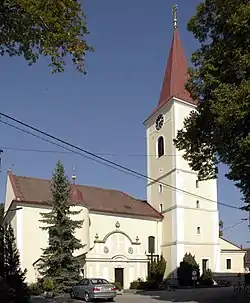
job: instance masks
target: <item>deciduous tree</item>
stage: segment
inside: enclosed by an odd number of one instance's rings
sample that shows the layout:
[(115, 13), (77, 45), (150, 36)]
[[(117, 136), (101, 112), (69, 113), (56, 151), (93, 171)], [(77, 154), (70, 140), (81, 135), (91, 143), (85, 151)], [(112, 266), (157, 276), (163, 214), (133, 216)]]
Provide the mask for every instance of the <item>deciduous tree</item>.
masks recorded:
[(32, 65), (42, 55), (46, 56), (49, 60), (49, 64), (53, 72), (60, 72), (64, 71), (66, 56), (70, 55), (74, 63), (79, 71), (85, 72), (84, 58), (87, 52), (92, 50), (86, 41), (86, 36), (88, 32), (86, 21), (86, 16), (79, 1), (74, 0), (2, 0), (0, 6), (0, 22), (1, 26), (0, 45), (0, 55), (8, 54), (10, 56), (23, 56)]
[(219, 237), (223, 237), (223, 227), (224, 225), (222, 220), (220, 220), (219, 223)]
[(233, 181), (244, 196), (245, 208), (250, 210), (250, 25), (250, 0), (206, 0), (197, 7), (196, 15), (192, 17), (188, 24), (188, 30), (192, 32), (200, 44), (200, 48), (192, 55), (193, 68), (189, 71), (190, 76), (187, 87), (193, 98), (200, 101), (196, 111), (192, 112), (189, 117), (185, 119), (183, 129), (179, 130), (175, 142), (177, 148), (184, 151), (184, 156), (192, 169), (198, 172), (199, 181), (217, 177), (218, 171), (217, 163), (225, 163), (229, 168), (227, 178)]
[(1, 226), (3, 216), (4, 214), (4, 206), (1, 202), (0, 205), (0, 224)]

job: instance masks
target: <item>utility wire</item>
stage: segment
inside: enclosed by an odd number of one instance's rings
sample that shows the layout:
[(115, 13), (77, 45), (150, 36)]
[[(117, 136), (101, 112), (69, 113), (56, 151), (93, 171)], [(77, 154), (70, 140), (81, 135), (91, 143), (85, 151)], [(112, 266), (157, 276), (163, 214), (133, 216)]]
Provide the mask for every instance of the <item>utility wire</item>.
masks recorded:
[(6, 147), (2, 146), (4, 147), (0, 147), (0, 149), (7, 150), (15, 151), (26, 152), (48, 153), (65, 154), (70, 154), (73, 152), (65, 151), (54, 150), (38, 149), (28, 149), (24, 148), (10, 147)]
[[(13, 147), (5, 147), (1, 146), (0, 149), (16, 151), (27, 152), (47, 153), (69, 154), (73, 153), (72, 152), (64, 151), (53, 150), (45, 149), (32, 149)], [(135, 154), (130, 154), (112, 153), (102, 153), (96, 152), (93, 154), (103, 156), (116, 156), (135, 157), (146, 157), (148, 156), (157, 157), (157, 155)], [(173, 155), (169, 154), (166, 154), (162, 156), (165, 157), (170, 157), (183, 156), (180, 154)]]
[[(23, 129), (19, 127), (5, 121), (0, 120), (0, 122), (13, 128), (20, 131), (35, 137), (49, 143), (66, 150), (68, 150), (68, 152), (76, 154), (86, 158), (93, 161), (104, 165), (117, 170), (120, 171), (124, 172), (124, 171), (114, 166), (101, 162), (101, 161), (91, 157), (83, 154), (79, 152), (62, 145), (45, 138), (41, 136), (35, 134), (29, 131)], [(135, 175), (131, 173), (126, 173), (134, 176), (136, 176)], [(144, 181), (144, 178), (143, 179)]]
[[(2, 120), (0, 122), (26, 133), (34, 136), (50, 143), (77, 154), (89, 159), (125, 173), (131, 175), (138, 177), (142, 179), (157, 183), (163, 185), (163, 186), (183, 193), (189, 195), (205, 200), (209, 202), (216, 203), (223, 206), (228, 207), (233, 209), (242, 210), (241, 207), (232, 206), (232, 205), (216, 201), (178, 188), (163, 182), (154, 179), (134, 170), (102, 157), (61, 139), (32, 126), (10, 116), (6, 114), (0, 112), (0, 117), (3, 116), (8, 119), (16, 123), (26, 127), (47, 137), (61, 143), (62, 144), (58, 144), (40, 136), (36, 135), (31, 132), (25, 130), (12, 124)], [(65, 147), (64, 145), (69, 146)], [(74, 151), (77, 150), (78, 152)]]
[(230, 230), (243, 223), (245, 220), (242, 220), (238, 222), (233, 225), (221, 230), (222, 232)]

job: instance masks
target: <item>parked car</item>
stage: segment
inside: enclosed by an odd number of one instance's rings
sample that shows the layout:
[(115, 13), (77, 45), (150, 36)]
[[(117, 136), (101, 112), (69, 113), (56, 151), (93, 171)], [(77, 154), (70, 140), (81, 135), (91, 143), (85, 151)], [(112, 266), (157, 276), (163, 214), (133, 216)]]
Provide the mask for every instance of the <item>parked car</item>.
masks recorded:
[(109, 302), (113, 302), (116, 296), (116, 287), (105, 279), (99, 278), (85, 278), (78, 283), (72, 286), (72, 288), (70, 294), (72, 298), (82, 299), (86, 302), (91, 302), (92, 300), (99, 299), (104, 300)]

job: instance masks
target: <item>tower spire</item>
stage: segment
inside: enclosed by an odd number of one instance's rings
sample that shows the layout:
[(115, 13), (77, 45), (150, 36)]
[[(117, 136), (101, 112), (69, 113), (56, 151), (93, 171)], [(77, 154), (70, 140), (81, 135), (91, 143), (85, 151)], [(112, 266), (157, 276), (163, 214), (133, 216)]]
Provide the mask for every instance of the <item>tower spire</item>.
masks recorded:
[(196, 104), (196, 101), (192, 100), (192, 99), (189, 93), (185, 88), (185, 85), (188, 79), (188, 66), (187, 62), (179, 35), (178, 30), (178, 19), (177, 17), (178, 5), (174, 4), (172, 9), (173, 19), (173, 28), (174, 26), (173, 38), (165, 72), (162, 88), (160, 96), (160, 99), (158, 103), (158, 108), (166, 103), (173, 97), (175, 97), (192, 104)]
[(174, 4), (172, 8), (173, 22), (173, 37), (169, 54), (166, 66), (159, 100), (157, 106), (153, 112), (146, 120), (146, 121), (163, 106), (169, 102), (174, 97), (180, 100), (188, 103), (194, 105), (198, 104), (197, 100), (193, 100), (189, 93), (186, 89), (185, 86), (188, 80), (188, 66), (186, 57), (183, 49), (178, 30), (178, 19), (177, 17), (178, 5)]
[(172, 8), (173, 22), (174, 29), (176, 29), (178, 26), (178, 20), (177, 16), (178, 6), (177, 4), (174, 4)]

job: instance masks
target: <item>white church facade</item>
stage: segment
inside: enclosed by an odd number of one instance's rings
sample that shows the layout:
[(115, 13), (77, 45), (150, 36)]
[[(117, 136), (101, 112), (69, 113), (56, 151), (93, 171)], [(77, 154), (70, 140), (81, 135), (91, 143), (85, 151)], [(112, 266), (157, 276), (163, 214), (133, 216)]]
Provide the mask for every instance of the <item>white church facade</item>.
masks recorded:
[[(147, 142), (147, 170), (148, 174), (147, 195), (147, 201), (139, 200), (119, 191), (72, 184), (72, 201), (78, 203), (76, 207), (82, 210), (78, 217), (84, 221), (82, 228), (77, 230), (76, 235), (81, 240), (84, 247), (81, 251), (76, 251), (76, 256), (81, 259), (83, 275), (90, 277), (103, 277), (111, 281), (119, 280), (124, 288), (129, 288), (130, 282), (139, 278), (146, 279), (149, 253), (148, 248), (148, 237), (155, 237), (155, 255), (163, 254), (167, 262), (166, 277), (175, 278), (177, 268), (182, 260), (185, 253), (193, 253), (202, 271), (206, 268), (218, 273), (243, 273), (245, 252), (235, 245), (219, 237), (219, 216), (217, 198), (217, 180), (213, 180), (198, 182), (196, 172), (192, 171), (172, 142), (178, 130), (182, 128), (184, 119), (195, 108), (196, 104), (184, 87), (187, 79), (187, 63), (176, 26), (175, 25), (173, 38), (158, 106), (145, 122)], [(27, 269), (27, 282), (36, 282), (37, 272), (36, 266), (42, 254), (42, 250), (47, 244), (47, 233), (41, 229), (40, 213), (47, 212), (51, 209), (50, 204), (43, 201), (51, 201), (49, 181), (37, 178), (17, 176), (8, 171), (5, 201), (5, 221), (12, 223), (14, 229), (22, 267)], [(8, 211), (20, 207), (17, 211)]]

